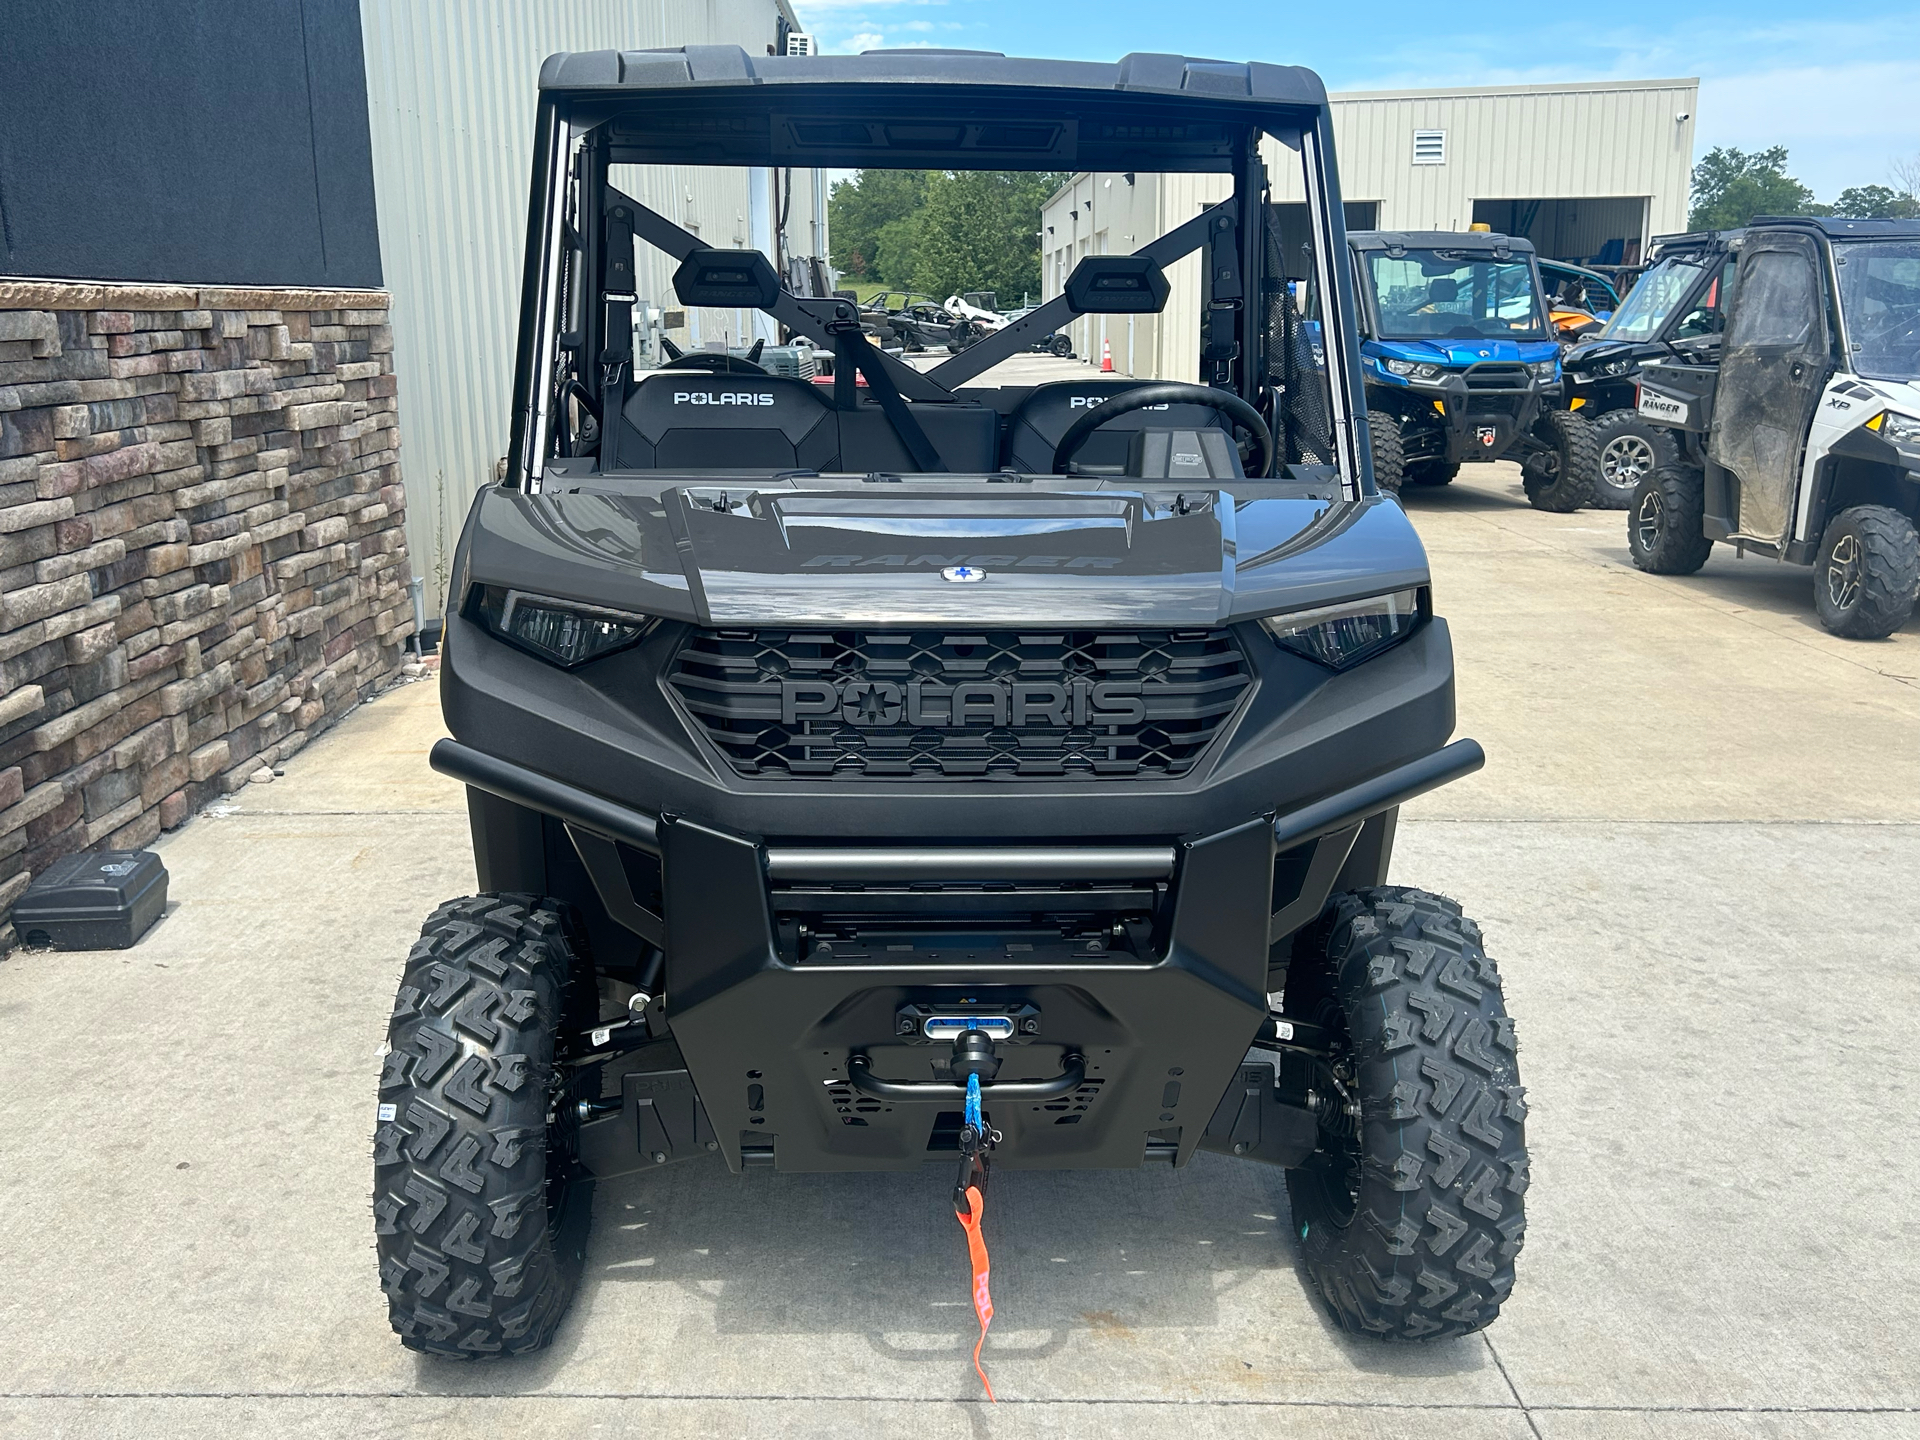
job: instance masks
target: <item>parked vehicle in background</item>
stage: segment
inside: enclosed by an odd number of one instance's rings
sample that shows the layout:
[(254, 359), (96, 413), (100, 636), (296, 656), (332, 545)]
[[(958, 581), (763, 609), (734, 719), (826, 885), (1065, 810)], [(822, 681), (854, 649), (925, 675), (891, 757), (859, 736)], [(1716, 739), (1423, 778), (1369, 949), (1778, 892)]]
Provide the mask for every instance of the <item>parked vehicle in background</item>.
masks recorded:
[(1593, 316), (1604, 323), (1619, 306), (1620, 294), (1614, 282), (1602, 273), (1567, 261), (1541, 259), (1537, 262), (1550, 309), (1576, 310)]
[(1637, 411), (1677, 441), (1678, 457), (1640, 482), (1627, 522), (1633, 563), (1650, 573), (1689, 574), (1702, 567), (1717, 540), (1749, 553), (1812, 566), (1815, 609), (1832, 634), (1880, 639), (1908, 622), (1920, 575), (1920, 282), (1920, 222), (1759, 217), (1729, 244), (1739, 265), (1718, 357), (1674, 357), (1642, 365)]
[(1569, 346), (1600, 330), (1620, 302), (1613, 283), (1599, 272), (1567, 262), (1540, 259), (1538, 263), (1553, 330), (1564, 346)]
[[(1048, 353), (1060, 358), (1071, 358), (1074, 354), (1072, 338), (1065, 331), (1055, 331), (1051, 333), (1035, 335), (1024, 347), (1027, 353)], [(1027, 305), (1006, 313), (1005, 318), (1008, 324), (1017, 323), (1040, 307)]]
[(950, 349), (962, 349), (1003, 328), (1009, 323), (1006, 316), (994, 310), (986, 303), (993, 298), (989, 295), (967, 298), (956, 295), (947, 297), (945, 311), (952, 319), (950, 330)]
[(1593, 425), (1598, 457), (1592, 492), (1595, 505), (1624, 509), (1631, 503), (1641, 480), (1678, 456), (1669, 437), (1636, 409), (1636, 386), (1641, 365), (1656, 359), (1704, 360), (1717, 353), (1724, 309), (1737, 267), (1733, 246), (1741, 231), (1720, 231), (1655, 237), (1651, 263), (1600, 333), (1571, 348), (1563, 358), (1568, 403)]
[(1559, 345), (1551, 329), (1533, 246), (1525, 239), (1487, 232), (1364, 232), (1350, 233), (1375, 479), (1383, 488), (1450, 483), (1462, 463), (1506, 458), (1521, 461), (1525, 494), (1536, 508), (1569, 512), (1584, 504), (1595, 463), (1590, 429), (1582, 418), (1564, 408)]
[(931, 347), (954, 349), (956, 317), (940, 302), (928, 296), (912, 292), (891, 291), (878, 293), (860, 308), (863, 327), (884, 345), (896, 345), (907, 352), (919, 352)]

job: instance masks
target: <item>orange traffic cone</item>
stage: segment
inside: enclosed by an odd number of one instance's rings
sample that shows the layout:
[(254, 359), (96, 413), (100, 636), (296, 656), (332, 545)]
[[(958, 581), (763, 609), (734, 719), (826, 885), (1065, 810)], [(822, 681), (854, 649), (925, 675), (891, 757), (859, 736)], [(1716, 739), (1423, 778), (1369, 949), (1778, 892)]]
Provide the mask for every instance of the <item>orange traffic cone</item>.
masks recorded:
[(1102, 347), (1102, 360), (1100, 368), (1102, 373), (1112, 373), (1114, 369), (1111, 352), (1110, 340), (1103, 338)]

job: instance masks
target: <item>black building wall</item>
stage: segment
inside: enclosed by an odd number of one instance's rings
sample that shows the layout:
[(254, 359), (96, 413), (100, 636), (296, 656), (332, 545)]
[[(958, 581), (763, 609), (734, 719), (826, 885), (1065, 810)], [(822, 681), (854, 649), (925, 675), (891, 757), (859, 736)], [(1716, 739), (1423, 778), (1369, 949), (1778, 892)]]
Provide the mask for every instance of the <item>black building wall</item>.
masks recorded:
[(262, 286), (378, 286), (381, 277), (358, 0), (0, 0), (0, 274)]

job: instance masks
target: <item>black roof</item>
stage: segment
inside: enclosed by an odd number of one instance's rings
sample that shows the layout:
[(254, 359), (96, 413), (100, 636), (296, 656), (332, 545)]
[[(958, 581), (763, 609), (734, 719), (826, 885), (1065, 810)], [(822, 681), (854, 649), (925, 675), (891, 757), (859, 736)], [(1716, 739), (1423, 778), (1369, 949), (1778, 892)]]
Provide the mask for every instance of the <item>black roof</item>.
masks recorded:
[(1113, 64), (1012, 58), (994, 54), (928, 50), (879, 51), (856, 56), (755, 56), (736, 46), (692, 46), (679, 49), (583, 52), (551, 56), (541, 69), (542, 98), (566, 108), (571, 119), (607, 125), (614, 163), (1066, 171), (1228, 172), (1238, 164), (1254, 127), (1289, 137), (1325, 116), (1326, 95), (1318, 75), (1298, 67), (1134, 53)]
[(1373, 231), (1348, 231), (1348, 240), (1351, 247), (1360, 250), (1414, 249), (1476, 250), (1492, 253), (1500, 251), (1516, 254), (1531, 254), (1535, 250), (1530, 240), (1487, 231)]
[(1319, 75), (1303, 67), (1231, 62), (1153, 53), (1131, 53), (1115, 63), (1012, 58), (993, 52), (917, 49), (871, 51), (855, 56), (757, 56), (737, 46), (711, 45), (665, 49), (561, 53), (550, 56), (541, 67), (541, 90), (587, 93), (659, 91), (711, 86), (918, 85), (1012, 88), (1033, 90), (1129, 92), (1324, 108), (1327, 94)]
[(1788, 226), (1814, 228), (1835, 239), (1869, 239), (1920, 238), (1920, 219), (1857, 219), (1822, 216), (1755, 216), (1749, 227)]

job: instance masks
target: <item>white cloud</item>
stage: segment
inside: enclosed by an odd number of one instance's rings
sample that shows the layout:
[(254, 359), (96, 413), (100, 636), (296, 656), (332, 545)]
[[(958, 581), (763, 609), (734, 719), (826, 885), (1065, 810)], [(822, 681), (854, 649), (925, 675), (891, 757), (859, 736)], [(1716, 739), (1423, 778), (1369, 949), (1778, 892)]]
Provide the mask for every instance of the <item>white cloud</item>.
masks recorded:
[(843, 53), (886, 47), (888, 32), (904, 31), (924, 34), (934, 30), (960, 28), (955, 22), (910, 18), (904, 13), (945, 7), (947, 0), (800, 0), (797, 6), (803, 26), (816, 35), (824, 52)]

